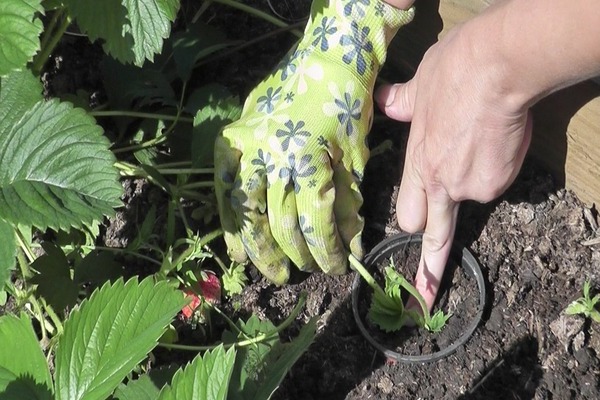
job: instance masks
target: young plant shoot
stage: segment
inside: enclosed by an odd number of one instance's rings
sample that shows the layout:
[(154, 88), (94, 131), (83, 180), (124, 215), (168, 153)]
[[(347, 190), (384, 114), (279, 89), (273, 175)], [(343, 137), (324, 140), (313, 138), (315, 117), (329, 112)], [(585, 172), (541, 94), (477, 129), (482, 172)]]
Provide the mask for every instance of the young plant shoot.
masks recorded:
[(583, 287), (583, 296), (579, 298), (574, 301), (566, 308), (565, 312), (570, 315), (580, 314), (595, 321), (595, 322), (600, 323), (600, 311), (598, 311), (597, 306), (600, 302), (600, 294), (596, 294), (592, 299), (590, 292), (591, 286), (590, 280), (585, 280)]
[[(424, 300), (415, 287), (406, 280), (403, 275), (396, 271), (394, 262), (390, 257), (389, 265), (384, 268), (385, 289), (382, 289), (375, 279), (357, 259), (352, 254), (349, 258), (352, 267), (356, 270), (374, 291), (368, 314), (369, 319), (384, 331), (389, 332), (399, 331), (410, 319), (418, 326), (424, 328), (431, 332), (440, 332), (452, 314), (446, 314), (440, 310), (431, 315)], [(402, 288), (417, 300), (421, 308), (421, 312), (406, 307), (402, 299)]]

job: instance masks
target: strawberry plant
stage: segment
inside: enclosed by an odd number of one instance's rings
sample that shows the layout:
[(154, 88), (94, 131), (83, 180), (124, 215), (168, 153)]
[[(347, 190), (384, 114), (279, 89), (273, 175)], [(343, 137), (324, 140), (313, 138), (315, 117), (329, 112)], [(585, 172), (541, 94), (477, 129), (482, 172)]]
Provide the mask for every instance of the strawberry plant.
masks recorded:
[[(240, 100), (221, 85), (193, 86), (194, 71), (224, 50), (233, 51), (247, 44), (231, 40), (201, 18), (212, 2), (232, 6), (283, 27), (287, 24), (233, 0), (216, 0), (202, 4), (193, 18), (181, 23), (177, 31), (170, 32), (180, 10), (180, 0), (1, 0), (0, 7), (0, 304), (5, 315), (0, 316), (0, 398), (80, 399), (152, 399), (191, 398), (190, 392), (200, 386), (205, 392), (194, 393), (201, 398), (269, 398), (291, 366), (314, 339), (316, 321), (308, 322), (294, 341), (282, 344), (278, 334), (294, 321), (305, 301), (302, 296), (292, 314), (280, 326), (254, 318), (233, 322), (219, 308), (218, 299), (241, 293), (247, 280), (244, 265), (224, 262), (210, 246), (223, 232), (214, 228), (216, 209), (212, 188), (212, 142), (222, 126), (240, 117)], [(86, 92), (45, 97), (41, 78), (59, 42), (70, 29), (101, 45), (105, 55), (100, 65), (107, 102), (92, 107)], [(101, 232), (107, 219), (123, 208), (123, 179), (141, 178), (163, 190), (166, 196), (165, 212), (154, 203), (137, 226), (137, 233), (122, 247), (102, 246)], [(173, 319), (178, 313), (200, 325), (208, 322), (213, 311), (230, 327), (217, 339), (207, 336), (205, 342), (195, 346), (178, 344)], [(176, 350), (201, 353), (183, 370), (151, 368), (154, 349), (158, 344)]]
[[(356, 258), (350, 255), (350, 262), (353, 267), (362, 277), (373, 290), (373, 295), (368, 315), (372, 322), (388, 333), (399, 330), (411, 320), (418, 326), (424, 328), (431, 332), (440, 332), (452, 314), (445, 314), (441, 309), (431, 315), (423, 298), (414, 286), (408, 282), (404, 276), (397, 271), (393, 260), (390, 258), (389, 263), (384, 269), (385, 289), (381, 288), (375, 279)], [(408, 294), (417, 300), (421, 311), (407, 308), (402, 297), (402, 289), (406, 290)]]
[[(170, 384), (159, 387), (147, 381), (147, 375), (142, 374), (136, 379), (126, 379), (134, 367), (148, 356), (172, 318), (181, 308), (184, 302), (178, 291), (163, 282), (155, 283), (151, 277), (139, 282), (135, 279), (104, 285), (73, 310), (65, 321), (64, 330), (55, 343), (50, 343), (47, 356), (39, 344), (30, 319), (27, 315), (3, 315), (0, 321), (0, 398), (73, 399), (105, 399), (112, 395), (118, 399), (170, 399), (183, 398), (226, 399), (231, 388), (243, 398), (267, 398), (276, 389), (287, 370), (312, 341), (315, 328), (315, 320), (305, 326), (296, 340), (283, 346), (276, 335), (280, 330), (255, 318), (246, 323), (241, 322), (235, 326), (246, 342), (225, 340), (220, 344), (201, 349), (207, 351), (197, 356), (190, 364), (174, 373)], [(270, 371), (266, 377), (258, 372), (251, 376), (240, 371), (235, 374), (236, 366), (261, 371), (265, 357), (271, 357)], [(50, 368), (49, 359), (54, 360), (54, 371)], [(268, 396), (255, 397), (257, 391)], [(254, 357), (245, 356), (254, 352)]]

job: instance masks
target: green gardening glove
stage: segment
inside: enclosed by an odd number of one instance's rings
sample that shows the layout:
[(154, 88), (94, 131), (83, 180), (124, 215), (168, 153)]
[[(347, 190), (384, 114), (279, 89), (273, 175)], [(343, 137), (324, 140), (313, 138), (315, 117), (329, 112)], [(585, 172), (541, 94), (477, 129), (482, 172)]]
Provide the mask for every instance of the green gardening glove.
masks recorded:
[(244, 262), (248, 256), (266, 278), (277, 284), (284, 284), (289, 276), (290, 260), (302, 270), (341, 274), (346, 272), (349, 251), (360, 260), (363, 255), (361, 236), (364, 223), (359, 213), (362, 202), (359, 186), (369, 154), (366, 139), (372, 120), (373, 107), (372, 96), (376, 76), (385, 59), (388, 45), (398, 28), (412, 20), (413, 10), (401, 11), (380, 0), (313, 0), (311, 14), (303, 37), (271, 74), (251, 92), (246, 101), (241, 118), (224, 129), (215, 144), (215, 186), (221, 221), (230, 256), (236, 261)]

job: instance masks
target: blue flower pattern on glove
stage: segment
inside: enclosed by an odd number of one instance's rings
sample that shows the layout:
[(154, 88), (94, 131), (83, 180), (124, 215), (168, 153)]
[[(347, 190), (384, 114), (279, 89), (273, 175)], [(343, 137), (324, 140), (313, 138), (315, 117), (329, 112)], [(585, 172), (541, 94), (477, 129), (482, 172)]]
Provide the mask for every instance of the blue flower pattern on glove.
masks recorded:
[(264, 109), (268, 115), (273, 112), (276, 105), (279, 100), (280, 100), (281, 96), (282, 87), (278, 87), (275, 91), (273, 87), (269, 87), (265, 95), (259, 97), (257, 101), (258, 107), (258, 111), (262, 113)]
[(350, 93), (344, 92), (344, 99), (335, 99), (335, 104), (339, 107), (340, 111), (337, 116), (338, 120), (341, 125), (345, 127), (345, 132), (347, 136), (351, 136), (354, 132), (353, 120), (360, 121), (362, 115), (361, 111), (363, 106), (360, 99), (355, 99), (353, 101)]
[(313, 32), (313, 36), (317, 37), (312, 43), (313, 46), (318, 46), (320, 41), (320, 49), (325, 52), (329, 49), (329, 44), (328, 37), (336, 33), (338, 28), (334, 26), (335, 21), (335, 17), (329, 18), (324, 16), (321, 21), (321, 26), (317, 27)]
[(345, 5), (344, 10), (344, 14), (347, 16), (351, 16), (353, 8), (356, 7), (357, 12), (357, 16), (361, 18), (365, 16), (365, 11), (364, 7), (370, 5), (370, 0), (349, 0), (347, 5)]
[(306, 138), (311, 136), (310, 132), (301, 129), (305, 126), (305, 121), (300, 121), (295, 125), (292, 120), (288, 120), (285, 124), (286, 129), (288, 130), (278, 129), (275, 135), (280, 138), (284, 138), (281, 143), (282, 149), (287, 152), (291, 140), (298, 146), (303, 146), (306, 142)]
[(279, 175), (280, 178), (287, 180), (287, 184), (293, 183), (295, 193), (299, 193), (301, 189), (301, 186), (298, 178), (302, 178), (311, 176), (316, 172), (317, 168), (310, 164), (313, 156), (309, 154), (303, 155), (298, 163), (296, 161), (296, 154), (293, 153), (288, 156), (288, 165), (281, 168)]
[(343, 46), (350, 46), (350, 51), (344, 55), (342, 59), (344, 63), (351, 64), (356, 57), (356, 70), (360, 75), (364, 75), (367, 69), (367, 63), (363, 52), (369, 53), (373, 53), (373, 45), (369, 38), (370, 28), (366, 26), (361, 29), (356, 21), (351, 22), (352, 35), (342, 35), (340, 42)]

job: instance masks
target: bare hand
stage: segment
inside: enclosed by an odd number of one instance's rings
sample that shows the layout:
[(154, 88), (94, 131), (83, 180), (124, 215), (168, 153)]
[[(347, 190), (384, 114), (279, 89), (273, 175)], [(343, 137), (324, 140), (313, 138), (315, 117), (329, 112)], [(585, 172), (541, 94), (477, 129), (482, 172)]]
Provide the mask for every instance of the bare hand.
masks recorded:
[(424, 230), (422, 256), (414, 284), (432, 309), (452, 244), (460, 201), (469, 199), (484, 202), (494, 200), (513, 182), (523, 162), (531, 138), (531, 120), (526, 106), (516, 103), (509, 94), (504, 93), (499, 83), (504, 81), (502, 66), (489, 61), (474, 41), (485, 42), (486, 38), (474, 38), (465, 25), (452, 31), (440, 42), (429, 49), (412, 80), (407, 83), (381, 87), (375, 97), (379, 106), (389, 117), (401, 121), (412, 121), (403, 174), (396, 209), (400, 228), (409, 232)]

